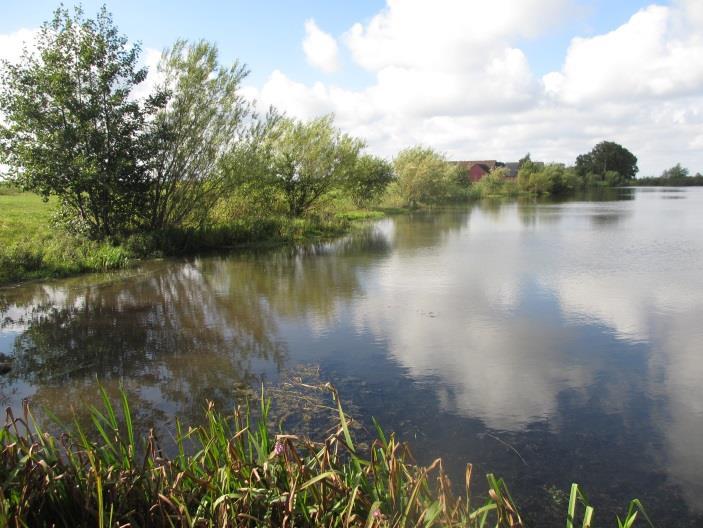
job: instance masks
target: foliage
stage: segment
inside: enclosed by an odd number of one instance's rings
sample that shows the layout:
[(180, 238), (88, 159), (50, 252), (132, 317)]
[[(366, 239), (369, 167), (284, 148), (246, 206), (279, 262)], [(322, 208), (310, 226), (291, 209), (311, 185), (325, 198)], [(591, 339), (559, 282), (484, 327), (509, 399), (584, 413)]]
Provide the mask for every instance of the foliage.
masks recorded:
[[(408, 446), (376, 426), (376, 437), (365, 454), (352, 435), (351, 420), (343, 411), (337, 392), (328, 384), (318, 389), (330, 391), (336, 405), (337, 423), (328, 438), (316, 441), (290, 434), (272, 434), (268, 418), (271, 402), (262, 395), (254, 417), (251, 406), (237, 407), (231, 416), (222, 415), (209, 403), (202, 425), (185, 428), (177, 419), (173, 433), (176, 445), (175, 455), (170, 458), (164, 454), (153, 432), (140, 438), (132, 420), (132, 411), (124, 390), (116, 406), (101, 388), (101, 407), (91, 407), (91, 428), (74, 423), (72, 429), (62, 426), (59, 436), (45, 431), (25, 404), (23, 417), (15, 418), (9, 410), (6, 426), (0, 430), (0, 524), (18, 526), (214, 526), (445, 527), (520, 527), (525, 526), (504, 482), (488, 474), (488, 497), (475, 507), (471, 491), (471, 465), (467, 466), (465, 497), (456, 497), (439, 458), (429, 466), (416, 465)], [(581, 526), (590, 528), (594, 512), (577, 486), (573, 486), (567, 514), (567, 527), (572, 528), (579, 519), (577, 501), (585, 506)], [(633, 501), (621, 526), (632, 526), (641, 515), (647, 517), (638, 501)]]
[(397, 190), (405, 206), (415, 207), (420, 204), (430, 204), (452, 199), (458, 192), (458, 169), (449, 163), (444, 156), (429, 148), (417, 146), (402, 150), (394, 160), (393, 164), (398, 186)]
[(344, 188), (351, 198), (355, 206), (359, 207), (363, 207), (367, 206), (380, 197), (385, 191), (388, 185), (393, 179), (393, 166), (384, 159), (366, 154), (359, 156), (353, 169), (348, 175), (343, 185)]
[(627, 149), (616, 143), (607, 141), (599, 143), (588, 153), (579, 155), (576, 160), (576, 169), (579, 175), (583, 177), (589, 174), (601, 175), (601, 179), (605, 179), (606, 175), (609, 171), (614, 171), (618, 173), (626, 180), (630, 180), (634, 178), (639, 170), (637, 166), (637, 158)]
[(676, 165), (662, 172), (660, 177), (664, 179), (672, 179), (672, 180), (685, 178), (689, 176), (689, 169), (682, 167), (680, 163), (677, 163)]
[(521, 158), (518, 162), (518, 169), (522, 169), (525, 165), (529, 163), (529, 164), (533, 163), (531, 159), (531, 154), (528, 152), (526, 155)]
[(285, 195), (290, 216), (299, 216), (304, 213), (330, 189), (343, 183), (355, 166), (359, 152), (364, 145), (363, 141), (343, 133), (334, 127), (332, 116), (325, 116), (308, 122), (304, 122), (288, 118), (282, 119), (273, 127), (268, 139), (267, 165), (270, 183)]
[(181, 226), (187, 221), (202, 223), (215, 202), (235, 185), (231, 170), (226, 170), (224, 160), (240, 149), (251, 147), (248, 120), (253, 117), (250, 105), (240, 94), (240, 88), (249, 71), (236, 61), (229, 69), (219, 65), (216, 45), (201, 40), (192, 44), (179, 39), (172, 47), (164, 52), (158, 70), (163, 79), (160, 91), (168, 102), (155, 118), (153, 125), (153, 157), (150, 163), (150, 182), (146, 223), (148, 229), (161, 229)]
[(507, 170), (503, 167), (495, 167), (485, 176), (479, 181), (473, 184), (479, 191), (481, 196), (484, 197), (495, 196), (504, 194), (506, 181)]
[(517, 179), (519, 188), (525, 192), (538, 195), (563, 195), (574, 191), (580, 187), (582, 183), (574, 169), (565, 167), (561, 164), (553, 164), (539, 165), (527, 160), (519, 170)]
[(0, 139), (4, 160), (10, 167), (10, 177), (25, 189), (32, 190), (44, 197), (58, 196), (62, 207), (80, 221), (75, 223), (93, 237), (113, 236), (129, 229), (136, 213), (142, 209), (146, 180), (144, 164), (145, 150), (144, 122), (154, 109), (152, 105), (142, 105), (129, 95), (144, 80), (147, 72), (137, 66), (140, 50), (138, 45), (128, 46), (126, 37), (119, 34), (104, 7), (94, 19), (86, 19), (78, 7), (72, 15), (61, 7), (54, 14), (53, 21), (43, 24), (36, 42), (36, 53), (25, 50), (20, 64), (5, 63), (0, 94), (0, 107), (9, 123), (0, 129)]
[(634, 184), (638, 185), (680, 186), (703, 186), (703, 176), (699, 172), (691, 177), (689, 170), (678, 163), (676, 165), (663, 171), (659, 177), (643, 178), (638, 179)]
[(287, 214), (287, 204), (285, 196), (281, 191), (259, 180), (252, 179), (242, 183), (229, 193), (222, 196), (210, 211), (210, 222), (216, 224), (227, 223), (237, 219), (252, 218), (264, 218), (274, 216), (281, 216)]

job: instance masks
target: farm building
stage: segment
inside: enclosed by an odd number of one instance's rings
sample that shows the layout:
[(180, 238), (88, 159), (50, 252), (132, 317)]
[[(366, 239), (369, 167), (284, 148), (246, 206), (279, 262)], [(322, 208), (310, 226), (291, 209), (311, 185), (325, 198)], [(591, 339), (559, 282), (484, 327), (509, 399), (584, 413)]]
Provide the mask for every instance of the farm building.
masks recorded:
[(473, 183), (481, 180), (495, 168), (502, 167), (506, 169), (506, 178), (513, 179), (517, 177), (518, 167), (518, 162), (511, 162), (505, 163), (494, 160), (474, 160), (472, 161), (456, 161), (452, 163), (460, 167), (465, 174), (468, 181)]

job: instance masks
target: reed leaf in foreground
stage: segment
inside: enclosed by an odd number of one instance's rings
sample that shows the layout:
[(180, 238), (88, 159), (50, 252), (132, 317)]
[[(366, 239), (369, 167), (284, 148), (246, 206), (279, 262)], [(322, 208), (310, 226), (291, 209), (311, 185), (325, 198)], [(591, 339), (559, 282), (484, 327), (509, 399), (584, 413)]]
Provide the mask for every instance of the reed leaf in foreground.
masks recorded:
[[(133, 427), (130, 408), (124, 391), (117, 406), (101, 391), (102, 405), (91, 409), (92, 431), (75, 423), (70, 429), (56, 436), (42, 430), (26, 404), (22, 417), (15, 417), (8, 409), (7, 423), (0, 431), (0, 526), (201, 527), (213, 526), (438, 527), (521, 527), (525, 525), (504, 482), (488, 474), (488, 496), (474, 509), (471, 492), (471, 466), (467, 467), (465, 496), (455, 497), (440, 458), (428, 466), (416, 465), (407, 445), (386, 434), (376, 422), (376, 438), (365, 452), (356, 444), (335, 388), (325, 385), (336, 401), (337, 425), (327, 437), (318, 442), (290, 434), (273, 434), (268, 427), (270, 402), (263, 394), (255, 420), (247, 404), (225, 417), (209, 403), (202, 425), (186, 429), (176, 421), (176, 456), (164, 457), (153, 431), (138, 440)], [(585, 504), (581, 528), (591, 526), (594, 511), (576, 485), (572, 486), (566, 528), (577, 527), (577, 503)], [(631, 527), (639, 516), (647, 517), (638, 501), (633, 501), (624, 520), (617, 519), (619, 528)]]

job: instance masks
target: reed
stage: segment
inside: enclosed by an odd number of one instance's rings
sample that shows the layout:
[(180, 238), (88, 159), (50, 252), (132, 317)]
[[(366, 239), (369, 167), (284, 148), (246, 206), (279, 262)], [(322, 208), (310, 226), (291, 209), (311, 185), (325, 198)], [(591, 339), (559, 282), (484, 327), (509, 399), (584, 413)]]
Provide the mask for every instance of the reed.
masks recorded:
[[(20, 418), (8, 411), (7, 422), (0, 432), (0, 526), (199, 527), (213, 526), (446, 527), (521, 527), (525, 525), (503, 480), (488, 474), (488, 496), (480, 499), (471, 494), (472, 467), (467, 465), (464, 495), (456, 497), (439, 458), (427, 467), (415, 463), (408, 445), (389, 435), (375, 422), (375, 438), (364, 452), (355, 441), (350, 424), (334, 388), (327, 384), (336, 404), (336, 424), (328, 436), (319, 442), (293, 434), (273, 433), (269, 420), (271, 401), (263, 393), (256, 407), (246, 404), (223, 416), (209, 403), (202, 424), (185, 428), (178, 420), (175, 426), (176, 452), (172, 457), (165, 456), (153, 431), (140, 438), (135, 431), (128, 399), (123, 390), (118, 402), (113, 402), (102, 389), (100, 406), (90, 408), (90, 424), (81, 426), (77, 421), (57, 435), (43, 430), (27, 404)], [(591, 527), (594, 511), (577, 485), (572, 486), (566, 528)], [(641, 517), (646, 517), (640, 503), (633, 500), (624, 520), (617, 519), (619, 528), (630, 527)], [(586, 510), (577, 512), (579, 504)]]

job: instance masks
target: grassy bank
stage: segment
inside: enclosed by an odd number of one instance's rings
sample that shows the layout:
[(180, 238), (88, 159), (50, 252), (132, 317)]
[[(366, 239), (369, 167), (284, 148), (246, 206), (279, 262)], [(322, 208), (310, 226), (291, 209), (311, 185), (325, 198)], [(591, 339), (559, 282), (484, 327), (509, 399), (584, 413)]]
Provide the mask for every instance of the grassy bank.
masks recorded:
[(88, 272), (98, 272), (123, 268), (140, 259), (191, 254), (198, 252), (258, 245), (275, 245), (338, 236), (348, 232), (355, 223), (382, 217), (387, 213), (381, 210), (336, 209), (331, 207), (301, 218), (291, 218), (282, 214), (263, 217), (246, 216), (225, 222), (221, 221), (202, 228), (184, 228), (136, 234), (113, 242), (98, 242), (70, 235), (58, 227), (51, 227), (55, 206), (54, 201), (45, 202), (35, 194), (17, 192), (8, 187), (0, 188), (0, 285), (34, 279), (61, 277)]
[(0, 196), (0, 284), (8, 283), (37, 278), (57, 277), (91, 271), (100, 271), (124, 267), (129, 262), (130, 256), (126, 249), (115, 245), (86, 240), (71, 236), (58, 229), (52, 229), (51, 221), (54, 210), (54, 202), (45, 203), (39, 196), (29, 193), (19, 193), (6, 190)]
[[(0, 526), (320, 526), (359, 527), (404, 526), (520, 527), (525, 525), (504, 482), (488, 474), (488, 494), (484, 498), (472, 495), (472, 467), (467, 465), (464, 494), (456, 496), (439, 459), (427, 467), (415, 464), (409, 447), (376, 425), (375, 437), (366, 449), (356, 442), (335, 390), (327, 384), (317, 389), (332, 394), (337, 419), (330, 435), (317, 440), (273, 430), (268, 417), (271, 402), (263, 397), (253, 417), (247, 405), (225, 416), (209, 405), (202, 425), (187, 427), (177, 421), (173, 433), (178, 451), (174, 457), (165, 456), (154, 433), (141, 437), (134, 431), (130, 406), (124, 393), (116, 406), (103, 391), (102, 405), (91, 409), (92, 427), (62, 426), (58, 435), (43, 431), (26, 405), (22, 418), (10, 415), (0, 435)], [(594, 510), (574, 484), (565, 517), (567, 527), (592, 526)], [(633, 501), (620, 525), (629, 527), (644, 514), (638, 501)]]

